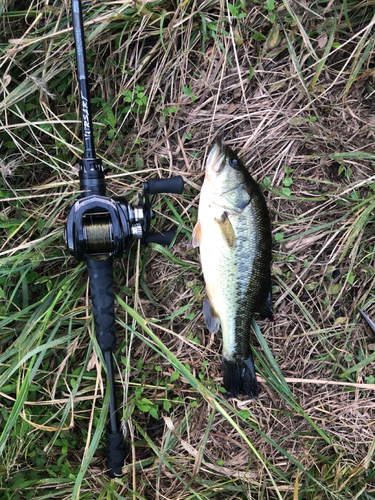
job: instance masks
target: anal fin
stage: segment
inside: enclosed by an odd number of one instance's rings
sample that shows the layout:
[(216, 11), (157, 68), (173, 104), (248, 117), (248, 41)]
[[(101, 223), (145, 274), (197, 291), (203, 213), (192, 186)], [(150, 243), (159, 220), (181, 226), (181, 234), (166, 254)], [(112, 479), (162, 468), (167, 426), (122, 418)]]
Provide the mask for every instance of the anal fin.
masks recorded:
[(220, 327), (220, 320), (219, 316), (213, 307), (207, 295), (208, 294), (206, 294), (203, 301), (203, 313), (204, 319), (208, 329), (211, 333), (217, 333)]

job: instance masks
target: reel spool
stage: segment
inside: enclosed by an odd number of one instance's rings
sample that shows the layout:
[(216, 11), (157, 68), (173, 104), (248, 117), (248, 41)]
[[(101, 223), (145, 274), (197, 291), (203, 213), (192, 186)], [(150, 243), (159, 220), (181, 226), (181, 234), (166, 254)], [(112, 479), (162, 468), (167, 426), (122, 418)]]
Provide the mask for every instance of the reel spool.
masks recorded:
[(99, 214), (95, 213), (91, 214), (84, 214), (83, 221), (83, 234), (85, 249), (85, 253), (88, 255), (97, 255), (103, 253), (107, 255), (112, 252), (113, 244), (113, 237), (111, 219), (108, 213)]

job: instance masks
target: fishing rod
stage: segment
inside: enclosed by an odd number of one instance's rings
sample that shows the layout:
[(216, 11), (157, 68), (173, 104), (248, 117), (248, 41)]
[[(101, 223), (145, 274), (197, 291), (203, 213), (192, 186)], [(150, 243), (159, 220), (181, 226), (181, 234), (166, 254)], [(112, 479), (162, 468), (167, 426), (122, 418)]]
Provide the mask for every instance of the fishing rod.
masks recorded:
[(111, 477), (122, 475), (122, 470), (129, 447), (124, 439), (117, 413), (115, 382), (112, 353), (116, 346), (113, 273), (113, 259), (122, 257), (134, 239), (140, 239), (142, 244), (155, 243), (169, 246), (172, 242), (175, 234), (172, 230), (156, 233), (150, 231), (150, 224), (154, 214), (152, 210), (149, 195), (160, 193), (182, 194), (184, 185), (182, 177), (178, 176), (165, 179), (149, 179), (143, 186), (143, 195), (139, 196), (140, 205), (132, 207), (125, 198), (111, 198), (106, 195), (105, 177), (102, 162), (96, 156), (95, 152), (83, 24), (81, 0), (72, 0), (73, 26), (83, 134), (84, 154), (79, 163), (79, 174), (81, 195), (71, 208), (65, 229), (64, 238), (70, 253), (79, 261), (85, 261), (88, 271), (96, 338), (103, 354), (107, 370), (107, 382), (110, 388), (109, 421), (106, 438), (107, 444), (107, 466)]

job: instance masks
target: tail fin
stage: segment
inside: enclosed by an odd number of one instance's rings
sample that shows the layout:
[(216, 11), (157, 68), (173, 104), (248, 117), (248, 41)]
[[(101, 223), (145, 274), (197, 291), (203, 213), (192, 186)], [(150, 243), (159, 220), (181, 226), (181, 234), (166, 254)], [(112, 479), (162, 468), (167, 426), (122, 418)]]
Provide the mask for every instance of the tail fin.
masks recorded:
[(258, 386), (255, 372), (254, 363), (252, 357), (246, 358), (248, 359), (230, 361), (224, 358), (223, 359), (223, 376), (224, 386), (227, 391), (229, 397), (235, 397), (241, 393), (257, 400), (258, 392)]

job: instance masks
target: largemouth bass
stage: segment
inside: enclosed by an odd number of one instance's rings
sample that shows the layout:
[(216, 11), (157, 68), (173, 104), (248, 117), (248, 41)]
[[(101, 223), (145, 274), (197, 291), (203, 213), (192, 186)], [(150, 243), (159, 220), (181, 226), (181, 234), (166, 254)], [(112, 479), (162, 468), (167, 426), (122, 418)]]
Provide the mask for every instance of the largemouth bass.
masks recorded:
[(258, 185), (233, 151), (218, 141), (212, 149), (207, 159), (204, 182), (201, 190), (197, 223), (193, 231), (192, 242), (193, 247), (199, 246), (203, 273), (206, 285), (206, 294), (203, 304), (203, 313), (208, 329), (215, 334), (221, 326), (223, 339), (223, 370), (224, 386), (229, 396), (234, 397), (240, 393), (256, 398), (258, 394), (257, 381), (249, 342), (252, 317), (256, 311), (273, 321), (271, 290), (271, 276), (270, 269), (272, 240), (269, 213), (263, 196)]

